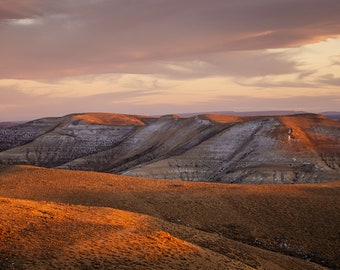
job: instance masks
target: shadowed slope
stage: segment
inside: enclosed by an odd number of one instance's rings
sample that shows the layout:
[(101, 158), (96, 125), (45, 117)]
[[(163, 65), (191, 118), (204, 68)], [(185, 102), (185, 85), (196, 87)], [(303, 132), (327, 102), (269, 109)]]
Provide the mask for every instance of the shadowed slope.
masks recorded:
[(212, 124), (210, 121), (197, 118), (180, 119), (173, 116), (166, 116), (155, 120), (151, 123), (137, 130), (118, 145), (110, 149), (79, 158), (62, 165), (58, 168), (69, 169), (94, 170), (116, 173), (124, 171), (136, 166), (142, 166), (166, 158), (166, 157), (183, 153), (199, 144), (217, 133), (221, 130), (226, 128), (224, 126)]
[(340, 187), (339, 182), (315, 185), (225, 185), (209, 183), (198, 183), (175, 181), (154, 180), (88, 172), (45, 169), (30, 167), (13, 167), (2, 170), (0, 177), (0, 196), (25, 199), (50, 201), (66, 203), (96, 206), (104, 206), (146, 214), (177, 224), (207, 232), (213, 233), (219, 236), (213, 240), (211, 238), (204, 240), (193, 237), (181, 230), (174, 229), (171, 234), (184, 240), (227, 255), (231, 248), (222, 243), (228, 239), (235, 240), (265, 249), (311, 260), (326, 266), (339, 267), (340, 263), (338, 255), (340, 214), (338, 207), (340, 203)]

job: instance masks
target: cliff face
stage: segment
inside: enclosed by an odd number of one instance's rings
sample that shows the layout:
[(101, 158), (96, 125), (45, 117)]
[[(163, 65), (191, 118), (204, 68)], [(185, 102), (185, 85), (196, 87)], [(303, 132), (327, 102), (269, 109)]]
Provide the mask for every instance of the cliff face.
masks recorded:
[(202, 115), (189, 118), (180, 118), (172, 115), (155, 118), (140, 116), (109, 114), (79, 114), (55, 118), (46, 118), (11, 127), (0, 129), (0, 161), (1, 165), (14, 164), (28, 164), (46, 167), (99, 171), (153, 178), (174, 179), (197, 181), (211, 181), (241, 183), (310, 183), (335, 180), (340, 178), (340, 122), (327, 120), (318, 115), (308, 114), (304, 115), (263, 117), (231, 117), (220, 115)]

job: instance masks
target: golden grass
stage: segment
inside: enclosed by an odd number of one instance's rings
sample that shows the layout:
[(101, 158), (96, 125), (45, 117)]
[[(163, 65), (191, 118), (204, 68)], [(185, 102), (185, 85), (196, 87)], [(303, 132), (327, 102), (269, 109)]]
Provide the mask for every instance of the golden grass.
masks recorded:
[(201, 117), (208, 120), (219, 123), (226, 123), (239, 122), (243, 121), (242, 117), (232, 116), (220, 114), (204, 114), (206, 115), (202, 115)]
[(86, 122), (91, 124), (110, 125), (117, 125), (121, 126), (132, 125), (140, 126), (145, 125), (143, 121), (140, 119), (147, 118), (151, 118), (147, 116), (129, 115), (122, 114), (106, 113), (88, 113), (86, 114), (81, 114), (74, 116), (73, 115), (73, 119), (78, 120), (82, 120)]
[[(2, 211), (0, 216), (2, 232), (0, 241), (6, 243), (0, 251), (0, 256), (11, 255), (15, 263), (19, 263), (17, 258), (28, 258), (24, 265), (36, 265), (41, 261), (35, 258), (50, 244), (54, 253), (52, 264), (56, 265), (59, 261), (80, 268), (79, 263), (83, 260), (91, 270), (98, 264), (102, 268), (110, 263), (139, 266), (144, 269), (201, 269), (230, 269), (321, 269), (320, 267), (302, 260), (282, 255), (282, 253), (298, 257), (306, 257), (324, 265), (339, 267), (339, 229), (340, 219), (339, 204), (340, 182), (308, 185), (233, 185), (144, 179), (90, 172), (70, 171), (23, 166), (15, 166), (0, 171), (0, 197), (51, 202), (43, 203), (1, 199), (1, 207)], [(31, 234), (21, 234), (29, 224), (38, 222), (35, 227), (40, 229)], [(127, 252), (129, 244), (143, 250), (135, 253), (133, 248)], [(21, 245), (30, 250), (23, 254), (19, 252)], [(194, 261), (200, 262), (194, 268), (188, 266)], [(37, 242), (36, 247), (32, 251), (29, 243)], [(111, 244), (118, 242), (114, 251), (106, 241)], [(124, 258), (123, 254), (110, 257), (109, 254), (119, 254), (122, 252), (128, 254)], [(68, 252), (62, 254), (58, 250), (58, 246)], [(135, 214), (119, 211), (115, 209), (135, 212)], [(19, 221), (17, 229), (10, 229)], [(66, 203), (72, 205), (59, 205), (54, 203)], [(91, 252), (91, 243), (95, 246)], [(6, 240), (11, 238), (11, 244)], [(156, 251), (153, 246), (159, 247)]]
[(213, 261), (215, 266), (210, 269), (252, 269), (236, 260), (234, 261), (222, 255), (176, 238), (158, 228), (156, 220), (146, 216), (108, 208), (63, 205), (52, 203), (41, 203), (30, 201), (1, 198), (0, 239), (2, 243), (0, 250), (1, 260), (0, 269), (116, 269), (198, 269), (203, 265), (208, 265)]
[[(89, 207), (13, 199), (0, 198), (1, 211), (0, 226), (0, 241), (4, 244), (0, 245), (1, 269), (255, 269), (262, 265), (266, 269), (284, 269), (289, 266), (295, 269), (323, 269), (314, 264), (305, 263), (295, 259), (265, 251), (219, 237), (214, 235), (142, 215), (109, 208)], [(173, 236), (168, 231), (187, 237), (195, 238), (195, 242), (199, 242), (208, 247), (202, 247), (185, 241)], [(219, 243), (218, 249), (226, 245), (227, 254), (222, 254), (209, 249), (211, 242)]]

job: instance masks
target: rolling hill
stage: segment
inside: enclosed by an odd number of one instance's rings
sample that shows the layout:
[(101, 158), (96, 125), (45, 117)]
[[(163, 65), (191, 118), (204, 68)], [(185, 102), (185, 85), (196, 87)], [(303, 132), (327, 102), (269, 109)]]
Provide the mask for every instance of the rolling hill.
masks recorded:
[(50, 169), (28, 166), (11, 166), (0, 169), (0, 269), (7, 269), (209, 269), (338, 269), (340, 265), (339, 251), (340, 197), (340, 181), (318, 184), (278, 185), (242, 185), (147, 179), (93, 172)]

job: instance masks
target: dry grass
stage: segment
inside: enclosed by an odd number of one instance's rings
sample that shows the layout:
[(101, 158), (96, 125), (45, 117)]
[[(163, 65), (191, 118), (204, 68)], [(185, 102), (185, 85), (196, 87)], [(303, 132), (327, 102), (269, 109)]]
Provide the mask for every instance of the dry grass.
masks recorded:
[[(1, 170), (0, 176), (0, 196), (8, 199), (1, 199), (1, 241), (6, 244), (0, 248), (0, 255), (3, 262), (8, 262), (5, 267), (11, 267), (10, 260), (23, 269), (31, 267), (44, 269), (45, 265), (39, 265), (41, 256), (48, 256), (42, 251), (50, 250), (54, 255), (45, 261), (53, 267), (62, 263), (80, 269), (109, 268), (108, 265), (120, 265), (120, 270), (125, 265), (129, 269), (288, 269), (321, 269), (320, 267), (303, 260), (281, 255), (286, 254), (315, 261), (321, 264), (336, 268), (340, 266), (339, 250), (340, 198), (340, 182), (314, 185), (234, 185), (141, 179), (137, 178), (78, 171), (69, 171), (22, 166), (17, 166)], [(21, 201), (7, 198), (23, 199), (32, 201)], [(33, 201), (48, 201), (51, 203), (38, 203)], [(136, 212), (130, 213), (119, 211), (115, 209)], [(64, 203), (72, 205), (59, 205), (54, 203)], [(29, 224), (33, 224), (34, 229), (30, 230)]]
[(232, 116), (220, 114), (205, 114), (207, 115), (202, 115), (201, 117), (208, 120), (219, 123), (226, 123), (239, 122), (243, 121), (242, 117)]
[(0, 250), (1, 262), (0, 269), (120, 269), (202, 269), (203, 265), (207, 266), (214, 262), (212, 269), (252, 269), (244, 264), (236, 260), (232, 260), (222, 255), (181, 240), (159, 229), (157, 220), (143, 215), (107, 208), (61, 205), (50, 203), (41, 203), (11, 199), (0, 199), (2, 211), (0, 221), (1, 226), (0, 237), (2, 244)]
[(91, 124), (112, 125), (117, 125), (122, 126), (131, 125), (140, 126), (145, 125), (143, 121), (140, 119), (147, 118), (151, 118), (147, 116), (129, 115), (124, 114), (104, 113), (89, 113), (85, 114), (80, 114), (72, 117), (77, 120), (82, 120), (86, 122)]

